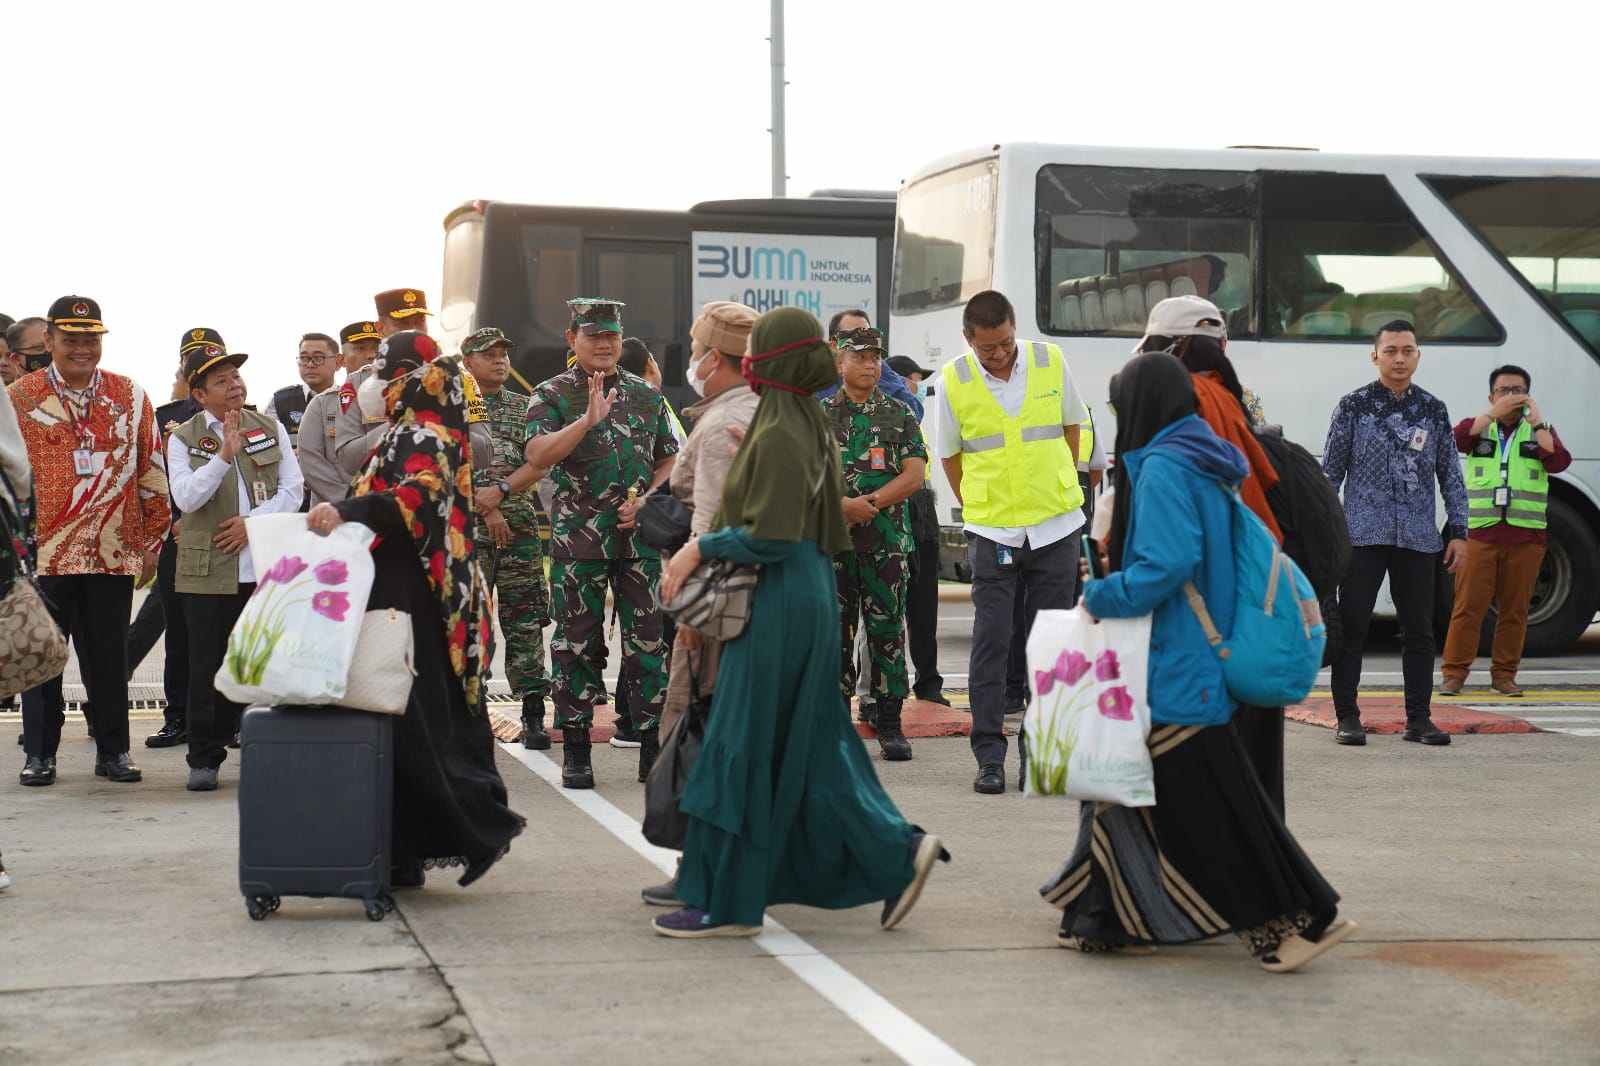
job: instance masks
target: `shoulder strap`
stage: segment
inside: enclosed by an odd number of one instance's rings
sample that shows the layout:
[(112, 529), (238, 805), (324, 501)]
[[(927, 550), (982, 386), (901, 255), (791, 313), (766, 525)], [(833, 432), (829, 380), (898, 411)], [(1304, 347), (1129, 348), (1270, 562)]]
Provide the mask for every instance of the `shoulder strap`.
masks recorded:
[(1200, 624), (1209, 645), (1216, 649), (1222, 644), (1223, 639), (1210, 615), (1203, 597), (1193, 582), (1186, 581), (1183, 586), (1188, 603)]

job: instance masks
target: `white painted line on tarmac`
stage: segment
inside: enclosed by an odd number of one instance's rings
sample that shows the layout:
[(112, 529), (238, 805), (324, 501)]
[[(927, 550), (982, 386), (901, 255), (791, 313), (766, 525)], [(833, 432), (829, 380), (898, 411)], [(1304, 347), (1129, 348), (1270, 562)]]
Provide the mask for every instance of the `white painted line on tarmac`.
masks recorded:
[[(969, 1060), (827, 956), (768, 916), (762, 933), (753, 941), (898, 1057), (914, 1066), (974, 1066)], [(670, 878), (675, 872), (678, 853), (652, 845), (643, 837), (641, 825), (594, 790), (572, 790), (561, 788), (561, 768), (543, 753), (522, 748), (520, 744), (502, 743), (499, 747)]]

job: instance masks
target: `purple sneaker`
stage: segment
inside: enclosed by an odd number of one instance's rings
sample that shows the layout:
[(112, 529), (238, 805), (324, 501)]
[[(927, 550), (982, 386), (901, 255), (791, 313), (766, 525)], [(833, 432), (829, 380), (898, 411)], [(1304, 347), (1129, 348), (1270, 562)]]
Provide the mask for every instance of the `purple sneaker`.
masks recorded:
[(762, 927), (741, 925), (729, 923), (712, 924), (706, 911), (691, 907), (687, 907), (662, 916), (652, 921), (652, 927), (658, 935), (674, 938), (691, 939), (718, 937), (752, 937), (760, 934)]

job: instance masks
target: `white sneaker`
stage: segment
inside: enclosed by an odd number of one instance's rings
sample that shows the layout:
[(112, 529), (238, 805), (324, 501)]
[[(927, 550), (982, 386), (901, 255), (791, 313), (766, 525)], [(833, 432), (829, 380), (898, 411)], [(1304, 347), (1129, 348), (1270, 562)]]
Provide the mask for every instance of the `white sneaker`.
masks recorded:
[(641, 747), (641, 741), (626, 739), (616, 735), (613, 736), (609, 741), (610, 746), (620, 749), (636, 749)]
[(0, 868), (0, 892), (10, 887), (12, 880), (9, 874), (2, 868)]

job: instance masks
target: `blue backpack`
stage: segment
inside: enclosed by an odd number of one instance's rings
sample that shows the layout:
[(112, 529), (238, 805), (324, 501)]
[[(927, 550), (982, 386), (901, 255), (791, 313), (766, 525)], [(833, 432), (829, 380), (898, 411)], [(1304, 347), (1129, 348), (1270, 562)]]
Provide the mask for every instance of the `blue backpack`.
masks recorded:
[(1301, 702), (1314, 686), (1327, 636), (1316, 593), (1302, 569), (1283, 552), (1269, 530), (1231, 487), (1224, 487), (1232, 502), (1232, 532), (1235, 573), (1235, 613), (1232, 633), (1225, 639), (1216, 628), (1198, 588), (1186, 581), (1185, 594), (1209, 641), (1221, 660), (1228, 693), (1241, 703), (1261, 707), (1283, 707)]

